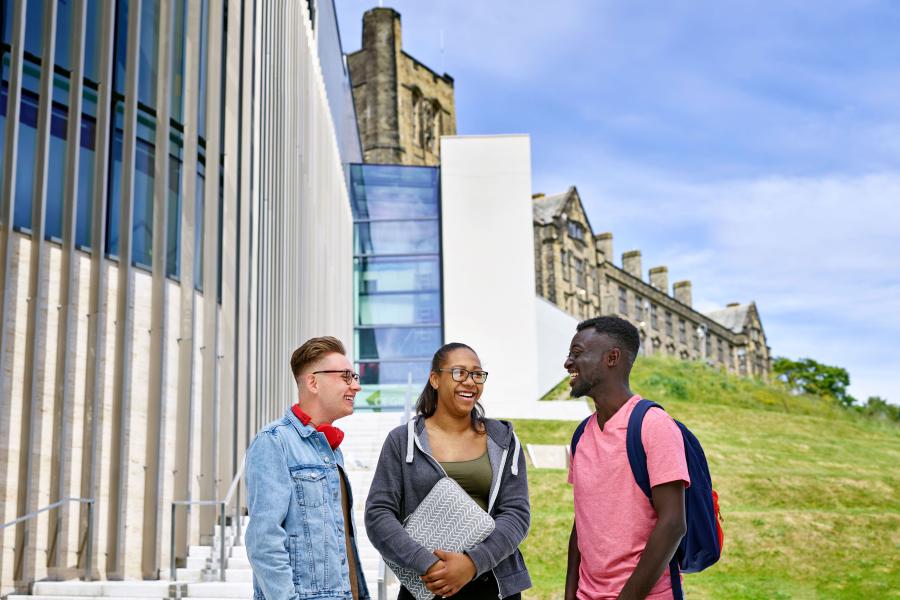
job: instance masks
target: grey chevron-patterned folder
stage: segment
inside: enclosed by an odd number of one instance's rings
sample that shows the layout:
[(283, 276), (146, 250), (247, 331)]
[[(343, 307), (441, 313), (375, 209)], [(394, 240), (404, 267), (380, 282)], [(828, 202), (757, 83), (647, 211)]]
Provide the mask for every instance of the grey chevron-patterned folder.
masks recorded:
[[(460, 552), (473, 547), (484, 540), (494, 530), (495, 524), (493, 518), (487, 513), (450, 477), (445, 477), (438, 482), (405, 522), (404, 528), (411, 537), (432, 552), (437, 549), (453, 552)], [(386, 563), (395, 574), (400, 582), (419, 600), (431, 600), (434, 596), (421, 580), (418, 573), (411, 569), (401, 567), (385, 559)]]

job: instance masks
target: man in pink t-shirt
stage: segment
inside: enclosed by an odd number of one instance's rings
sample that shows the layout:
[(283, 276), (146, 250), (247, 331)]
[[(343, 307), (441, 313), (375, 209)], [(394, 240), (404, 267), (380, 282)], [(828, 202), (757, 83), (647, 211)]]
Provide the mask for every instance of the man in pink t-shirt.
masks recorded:
[(636, 483), (627, 457), (626, 435), (629, 416), (640, 398), (629, 390), (629, 374), (639, 349), (640, 339), (636, 328), (627, 321), (616, 317), (599, 317), (579, 323), (564, 365), (571, 377), (572, 397), (590, 396), (595, 402), (597, 413), (588, 421), (571, 462), (568, 478), (574, 489), (575, 518), (569, 544), (565, 600), (632, 598), (657, 600), (673, 598), (668, 565), (686, 529), (684, 506), (684, 488), (690, 484), (681, 431), (670, 417), (659, 408), (651, 408), (644, 417), (641, 436), (646, 455), (653, 502), (649, 501)]

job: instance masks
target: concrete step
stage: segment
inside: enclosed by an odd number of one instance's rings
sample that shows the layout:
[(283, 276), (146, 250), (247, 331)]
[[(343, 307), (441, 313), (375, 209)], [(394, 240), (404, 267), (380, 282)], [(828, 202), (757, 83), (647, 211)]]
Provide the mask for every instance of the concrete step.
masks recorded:
[(214, 582), (192, 583), (187, 584), (187, 596), (201, 598), (241, 598), (246, 599), (252, 597), (252, 583), (248, 582)]
[(88, 581), (70, 580), (68, 581), (49, 581), (35, 582), (33, 590), (34, 596), (68, 596), (84, 598), (89, 597), (114, 598), (156, 598), (161, 599), (169, 597), (170, 581)]

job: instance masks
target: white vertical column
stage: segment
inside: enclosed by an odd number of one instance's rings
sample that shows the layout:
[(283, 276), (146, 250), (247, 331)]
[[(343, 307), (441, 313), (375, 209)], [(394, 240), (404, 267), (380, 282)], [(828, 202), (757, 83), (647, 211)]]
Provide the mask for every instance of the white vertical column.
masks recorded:
[[(206, 62), (207, 83), (206, 98), (206, 163), (204, 186), (204, 225), (203, 248), (203, 344), (201, 351), (203, 369), (201, 400), (201, 463), (198, 478), (201, 500), (217, 500), (217, 450), (219, 443), (219, 393), (218, 386), (219, 356), (218, 257), (219, 184), (221, 136), (219, 128), (220, 102), (223, 0), (214, 0), (209, 3), (207, 31), (207, 55), (200, 58)], [(210, 532), (215, 521), (216, 511), (214, 507), (200, 507), (200, 532)]]
[[(75, 240), (79, 183), (79, 168), (84, 67), (84, 41), (86, 30), (86, 0), (75, 0), (72, 5), (70, 24), (70, 50), (71, 70), (69, 80), (67, 139), (65, 163), (62, 239), (61, 276), (59, 298), (59, 318), (57, 331), (53, 447), (51, 486), (50, 500), (58, 501), (68, 496), (71, 488), (70, 477), (63, 467), (71, 453), (71, 430), (69, 425), (74, 403), (69, 400), (72, 392), (69, 380), (75, 349), (74, 325), (75, 269), (77, 258), (75, 251)], [(68, 506), (51, 512), (48, 564), (53, 575), (65, 576), (59, 570), (65, 566), (65, 558), (68, 547), (67, 529), (65, 523), (72, 507)]]
[(161, 501), (163, 486), (161, 467), (165, 445), (163, 428), (164, 392), (167, 375), (168, 302), (167, 259), (168, 240), (169, 167), (170, 76), (172, 53), (170, 0), (159, 0), (157, 58), (156, 130), (155, 141), (152, 258), (151, 325), (150, 337), (149, 385), (145, 447), (145, 462), (141, 572), (145, 580), (159, 577), (161, 532)]
[[(193, 400), (196, 296), (194, 286), (196, 216), (195, 211), (197, 178), (198, 124), (198, 87), (193, 83), (199, 81), (201, 3), (187, 0), (185, 47), (184, 81), (192, 83), (184, 86), (183, 98), (184, 134), (181, 193), (182, 203), (180, 245), (180, 325), (178, 343), (178, 413), (176, 418), (175, 449), (176, 455), (183, 458), (177, 464), (174, 474), (173, 500), (191, 500), (193, 441)], [(176, 512), (176, 557), (186, 558), (188, 542), (188, 513), (185, 507)]]
[(141, 0), (130, 0), (128, 17), (128, 37), (125, 65), (126, 82), (125, 87), (123, 145), (121, 166), (122, 172), (119, 205), (119, 243), (115, 347), (116, 351), (113, 382), (113, 414), (110, 465), (108, 527), (107, 534), (107, 578), (120, 580), (124, 575), (124, 538), (129, 452), (127, 436), (130, 413), (133, 333), (133, 295), (132, 240), (136, 145), (136, 138), (141, 20)]
[[(478, 353), (483, 365), (491, 374), (482, 401), (488, 416), (514, 416), (522, 414), (529, 403), (538, 401), (537, 370), (537, 337), (531, 192), (530, 141), (526, 135), (441, 137), (442, 245), (445, 340), (469, 343)], [(473, 294), (473, 282), (491, 282), (490, 291)]]
[[(106, 335), (106, 322), (107, 262), (105, 258), (106, 236), (106, 217), (108, 198), (108, 177), (113, 110), (112, 104), (113, 90), (112, 72), (114, 51), (114, 29), (116, 21), (116, 2), (103, 2), (101, 6), (101, 16), (98, 64), (99, 89), (98, 94), (92, 200), (91, 231), (91, 268), (88, 319), (89, 323), (87, 355), (83, 437), (85, 450), (82, 454), (81, 496), (100, 500), (100, 460), (102, 445), (101, 428)], [(99, 537), (99, 516), (95, 510), (93, 537), (84, 542), (83, 563), (87, 554), (92, 554), (92, 564), (99, 567), (99, 554), (96, 550)], [(88, 536), (87, 516), (89, 510), (83, 506), (80, 518), (82, 535)]]
[[(38, 348), (45, 336), (46, 312), (45, 245), (48, 160), (50, 138), (56, 30), (57, 2), (46, 2), (43, 11), (41, 73), (35, 156), (35, 164), (31, 203), (31, 234), (26, 334), (23, 373), (24, 377), (21, 416), (21, 431), (18, 441), (20, 446), (19, 461), (19, 488), (17, 498), (17, 514), (23, 515), (37, 508), (37, 488), (39, 484), (40, 461), (35, 465), (34, 458), (40, 455), (42, 414), (41, 387), (38, 376), (41, 358)], [(32, 533), (37, 524), (33, 521), (25, 521), (16, 526), (16, 546), (19, 552), (16, 558), (15, 579), (19, 587), (34, 579), (35, 537)]]

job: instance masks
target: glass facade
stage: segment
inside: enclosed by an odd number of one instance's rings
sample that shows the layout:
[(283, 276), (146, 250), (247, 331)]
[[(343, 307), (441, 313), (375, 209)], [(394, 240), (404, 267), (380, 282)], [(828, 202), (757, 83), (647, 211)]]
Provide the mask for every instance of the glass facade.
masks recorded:
[(437, 168), (387, 165), (355, 165), (350, 166), (350, 186), (354, 220), (355, 359), (364, 388), (357, 398), (358, 408), (385, 409), (403, 409), (407, 395), (413, 403), (428, 374), (432, 355), (443, 342), (441, 277), (439, 172)]
[[(158, 2), (142, 2), (138, 55), (138, 108), (135, 146), (132, 263), (148, 271), (152, 265), (154, 169), (157, 121), (158, 48), (161, 41), (173, 47), (168, 86), (171, 100), (171, 118), (168, 124), (169, 144), (169, 223), (167, 234), (167, 275), (179, 278), (181, 189), (183, 154), (183, 99), (187, 0), (171, 0), (169, 23), (160, 24)], [(16, 230), (31, 233), (32, 205), (35, 186), (34, 176), (41, 65), (45, 57), (41, 30), (45, 6), (44, 2), (28, 2), (25, 18), (25, 46), (13, 223)], [(59, 0), (58, 7), (50, 138), (45, 233), (47, 240), (61, 240), (64, 208), (63, 176), (67, 144), (68, 108), (71, 67), (72, 1)], [(86, 0), (86, 23), (83, 103), (82, 107), (75, 243), (77, 248), (90, 252), (92, 245), (91, 216), (97, 124), (97, 95), (100, 71), (99, 46), (103, 0)], [(113, 110), (107, 189), (106, 256), (118, 257), (124, 123), (128, 15), (131, 4), (128, 0), (115, 0), (114, 58), (112, 72)], [(6, 151), (5, 141), (13, 0), (0, 0), (0, 30), (2, 34), (2, 85), (0, 89), (0, 160)], [(198, 146), (199, 174), (201, 178), (205, 163), (206, 60), (201, 60), (198, 108), (200, 112)], [(201, 45), (205, 50), (209, 25), (224, 27), (224, 23), (209, 24), (206, 0), (202, 1)], [(199, 245), (195, 250), (197, 274), (202, 273), (202, 253)], [(203, 194), (202, 179), (198, 181), (198, 195)], [(202, 229), (202, 213), (196, 216)], [(203, 243), (200, 232), (196, 243)], [(198, 198), (198, 208), (202, 207), (202, 198)], [(200, 290), (199, 276), (194, 279)]]

